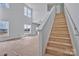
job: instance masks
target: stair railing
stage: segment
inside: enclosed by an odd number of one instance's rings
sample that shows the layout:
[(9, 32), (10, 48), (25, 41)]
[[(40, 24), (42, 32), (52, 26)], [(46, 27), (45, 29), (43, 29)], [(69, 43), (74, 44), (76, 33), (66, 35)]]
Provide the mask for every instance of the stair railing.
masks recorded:
[(70, 13), (69, 12), (69, 11), (66, 6), (64, 6), (64, 10), (66, 19), (68, 26), (69, 31), (72, 43), (74, 49), (75, 55), (79, 55), (76, 53), (79, 53), (79, 52), (76, 51), (79, 51), (78, 46), (77, 48), (77, 43), (76, 42), (78, 38), (79, 40), (79, 31), (76, 26), (72, 18)]
[(39, 39), (39, 55), (44, 55), (47, 44), (49, 37), (52, 27), (54, 21), (56, 10), (55, 11), (56, 7), (54, 6), (53, 6), (49, 13), (44, 17), (44, 22), (43, 20), (42, 24), (40, 24), (39, 28), (38, 26)]
[(71, 16), (67, 8), (66, 9), (69, 15), (73, 25), (74, 29), (76, 32), (76, 34), (74, 35), (79, 36), (79, 32)]

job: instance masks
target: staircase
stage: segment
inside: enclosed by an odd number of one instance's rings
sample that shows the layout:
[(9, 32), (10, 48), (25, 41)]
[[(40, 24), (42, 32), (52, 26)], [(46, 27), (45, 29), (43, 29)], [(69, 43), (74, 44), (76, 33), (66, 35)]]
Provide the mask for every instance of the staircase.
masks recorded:
[(71, 41), (70, 34), (69, 34), (66, 22), (64, 15), (64, 13), (59, 13), (61, 14), (56, 14), (54, 24), (51, 31), (48, 43), (46, 49), (46, 54), (44, 55), (49, 56), (74, 56), (74, 52)]

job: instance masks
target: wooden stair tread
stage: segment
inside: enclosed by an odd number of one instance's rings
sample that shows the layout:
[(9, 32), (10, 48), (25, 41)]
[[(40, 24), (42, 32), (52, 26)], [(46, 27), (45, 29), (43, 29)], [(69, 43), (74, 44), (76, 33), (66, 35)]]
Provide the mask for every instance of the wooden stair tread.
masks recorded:
[(55, 31), (68, 31), (68, 29), (52, 29)]
[(54, 22), (54, 24), (66, 24), (66, 22)]
[(67, 29), (67, 27), (63, 28), (64, 27), (55, 27), (51, 29)]
[(54, 29), (67, 29), (67, 27), (63, 28), (64, 27), (60, 28), (59, 27), (57, 28), (51, 28)]
[(66, 50), (64, 51), (63, 49), (59, 49), (54, 47), (48, 47), (45, 49), (49, 50), (53, 50), (50, 52), (56, 51), (60, 53), (60, 52), (63, 53), (67, 54), (74, 55), (72, 51), (68, 51)]
[(65, 16), (61, 15), (58, 15), (54, 18), (58, 19), (56, 18), (63, 18)]
[(55, 30), (51, 32), (61, 32), (68, 33), (68, 31), (63, 31), (65, 30), (61, 31), (59, 30)]
[(69, 31), (66, 29), (62, 30), (64, 29), (53, 29), (53, 31)]
[(64, 34), (68, 34), (68, 32), (64, 31), (51, 31), (51, 33), (58, 33), (61, 34), (59, 33)]
[(71, 42), (70, 38), (69, 40), (65, 39), (61, 39), (53, 38), (49, 38), (49, 41), (54, 41), (62, 43), (71, 43)]
[(62, 33), (53, 34), (51, 33), (50, 37), (62, 37), (67, 38), (65, 37), (69, 38), (70, 36), (67, 34), (60, 34)]
[(66, 33), (67, 35), (68, 31), (51, 31), (51, 33), (60, 33), (58, 34), (62, 33), (65, 34)]
[(67, 28), (67, 26), (52, 26), (55, 28)]
[(51, 33), (51, 35), (68, 35), (69, 37), (69, 33), (64, 34), (66, 33)]
[(63, 26), (67, 27), (67, 25), (61, 25), (63, 24), (59, 25), (61, 24), (56, 24), (52, 27), (56, 26), (59, 27), (63, 27)]
[(57, 20), (54, 22), (61, 22), (59, 21), (66, 22), (65, 18), (59, 18), (54, 20)]
[(65, 22), (65, 23), (67, 22), (63, 19), (59, 18), (58, 20), (57, 18), (55, 22)]
[(71, 43), (71, 42), (70, 38), (59, 38), (55, 37), (51, 37), (50, 36), (49, 41), (54, 41), (59, 42), (63, 43), (61, 42), (66, 43)]
[(48, 43), (51, 43), (63, 45), (72, 46), (71, 44), (65, 43), (58, 42), (54, 41), (48, 41)]
[(50, 34), (56, 34), (65, 35), (69, 35), (69, 33), (60, 33), (54, 32)]
[(53, 42), (51, 41), (49, 42), (48, 43), (49, 48), (50, 47), (54, 47), (60, 49), (66, 50), (69, 51), (73, 51), (72, 48), (73, 48), (71, 44), (71, 43), (60, 42), (54, 41)]
[(65, 25), (61, 25), (57, 26), (55, 25), (52, 27), (68, 27)]
[(58, 20), (54, 22), (54, 24), (57, 23), (55, 24), (59, 23), (63, 24), (62, 23), (66, 24), (66, 21), (61, 20), (63, 21), (58, 21)]
[(50, 54), (46, 54), (43, 56), (53, 56)]
[(71, 36), (67, 35), (61, 35), (53, 34), (49, 36), (52, 36), (55, 37), (53, 36), (58, 37), (65, 37), (69, 38)]
[(63, 37), (57, 37), (53, 36), (55, 37), (51, 37), (49, 38), (53, 38), (64, 39), (69, 39), (71, 38)]
[(54, 22), (64, 22), (62, 23), (66, 22), (64, 19), (62, 20), (57, 20)]
[(64, 23), (56, 23), (53, 25), (61, 25), (59, 26), (64, 25), (66, 26), (66, 24)]
[(64, 16), (62, 15), (57, 15), (55, 18), (55, 19), (64, 18)]
[(65, 19), (64, 17), (60, 18), (55, 18), (55, 20), (60, 20), (58, 21), (62, 20), (63, 21), (64, 20), (65, 22), (64, 18)]

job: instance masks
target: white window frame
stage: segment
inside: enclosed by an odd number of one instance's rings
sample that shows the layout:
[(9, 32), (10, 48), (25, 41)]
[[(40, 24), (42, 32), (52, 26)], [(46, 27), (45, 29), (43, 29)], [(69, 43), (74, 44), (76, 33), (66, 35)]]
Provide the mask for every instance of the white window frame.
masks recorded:
[(27, 16), (27, 7), (24, 6), (24, 15)]
[(33, 17), (32, 16), (32, 9), (30, 8), (28, 8), (27, 13), (29, 18)]
[(32, 9), (26, 6), (24, 6), (24, 15), (30, 18), (32, 18)]
[[(2, 29), (8, 29), (7, 30), (7, 32), (1, 35), (0, 33), (0, 37), (4, 37), (9, 36), (9, 22), (8, 21), (0, 20), (0, 22), (4, 23), (1, 25), (3, 26)], [(6, 28), (4, 28), (4, 27), (5, 27)], [(0, 27), (0, 29), (1, 29), (1, 28)]]
[(26, 29), (30, 29), (30, 31), (29, 32), (25, 31), (24, 32), (24, 34), (30, 34), (31, 32), (31, 25), (24, 24), (24, 30)]
[(0, 8), (10, 8), (10, 4), (8, 3), (0, 3)]

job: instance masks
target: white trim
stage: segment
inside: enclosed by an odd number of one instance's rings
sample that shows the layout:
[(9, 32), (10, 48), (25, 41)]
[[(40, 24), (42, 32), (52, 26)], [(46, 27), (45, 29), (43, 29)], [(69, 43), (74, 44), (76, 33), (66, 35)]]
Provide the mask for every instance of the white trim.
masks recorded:
[(68, 13), (65, 5), (64, 6), (64, 12), (66, 19), (67, 24), (70, 35), (72, 43), (74, 50), (75, 55), (77, 55), (77, 53), (75, 43), (75, 38), (74, 35), (75, 37), (74, 33), (76, 33), (73, 26), (74, 26), (72, 23), (71, 19)]

